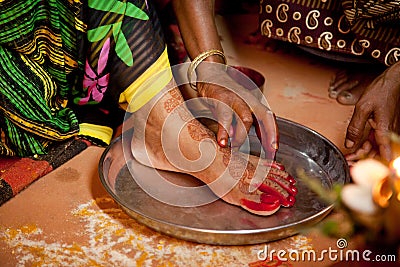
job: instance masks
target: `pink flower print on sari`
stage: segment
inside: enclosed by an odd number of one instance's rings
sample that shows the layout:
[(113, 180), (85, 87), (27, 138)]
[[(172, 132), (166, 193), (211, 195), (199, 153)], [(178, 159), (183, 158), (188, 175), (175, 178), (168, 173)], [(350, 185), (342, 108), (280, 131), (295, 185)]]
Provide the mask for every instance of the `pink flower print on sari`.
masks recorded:
[(87, 93), (87, 96), (79, 100), (78, 104), (82, 105), (86, 104), (99, 103), (102, 99), (106, 90), (107, 90), (109, 79), (109, 73), (103, 74), (102, 73), (105, 69), (109, 54), (110, 48), (110, 37), (105, 42), (103, 46), (99, 56), (97, 69), (97, 73), (92, 69), (87, 59), (86, 61), (85, 68), (85, 72), (83, 82), (83, 87)]

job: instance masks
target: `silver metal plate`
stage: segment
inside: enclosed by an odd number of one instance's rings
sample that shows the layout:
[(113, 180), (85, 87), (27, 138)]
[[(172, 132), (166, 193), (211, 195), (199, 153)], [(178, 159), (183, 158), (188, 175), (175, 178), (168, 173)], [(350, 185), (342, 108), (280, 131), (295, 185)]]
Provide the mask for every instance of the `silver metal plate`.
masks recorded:
[[(265, 217), (252, 214), (240, 208), (220, 200), (198, 207), (182, 207), (172, 206), (159, 201), (150, 196), (138, 186), (127, 166), (135, 162), (127, 162), (124, 156), (122, 139), (118, 138), (104, 152), (100, 160), (99, 169), (100, 178), (103, 185), (108, 192), (123, 209), (133, 218), (156, 231), (181, 239), (202, 243), (222, 245), (242, 245), (262, 243), (280, 239), (296, 234), (301, 230), (313, 225), (323, 219), (332, 209), (333, 205), (324, 203), (317, 195), (301, 182), (297, 182), (298, 192), (295, 205), (291, 208), (282, 208), (275, 214)], [(281, 118), (277, 118), (280, 137), (280, 148), (277, 154), (277, 161), (284, 164), (287, 171), (295, 177), (299, 168), (303, 169), (309, 176), (318, 177), (323, 185), (329, 188), (335, 183), (343, 184), (349, 182), (350, 178), (348, 166), (344, 157), (337, 147), (324, 137), (312, 130), (296, 123)], [(177, 183), (187, 186), (197, 186), (202, 185), (198, 180), (188, 175), (161, 171), (161, 175)], [(251, 143), (251, 150), (259, 151), (259, 145), (253, 137)], [(129, 161), (136, 161), (132, 157)]]

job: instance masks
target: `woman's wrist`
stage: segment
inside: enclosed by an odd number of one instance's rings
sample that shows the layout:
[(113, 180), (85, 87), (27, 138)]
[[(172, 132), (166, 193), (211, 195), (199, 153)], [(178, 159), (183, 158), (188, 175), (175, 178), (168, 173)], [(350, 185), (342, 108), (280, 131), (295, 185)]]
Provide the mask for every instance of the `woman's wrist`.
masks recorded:
[(196, 90), (196, 86), (194, 80), (193, 82), (193, 77), (196, 72), (197, 77), (200, 74), (208, 73), (210, 71), (209, 69), (215, 62), (219, 67), (216, 68), (218, 69), (222, 68), (220, 66), (221, 64), (226, 65), (226, 58), (222, 50), (215, 49), (211, 49), (201, 53), (194, 58), (190, 65), (188, 69), (187, 75), (189, 83), (190, 84), (192, 88)]
[(218, 55), (211, 55), (204, 59), (203, 62), (210, 62), (215, 63), (226, 64), (226, 58), (222, 50), (217, 50), (223, 53), (221, 54), (224, 56)]

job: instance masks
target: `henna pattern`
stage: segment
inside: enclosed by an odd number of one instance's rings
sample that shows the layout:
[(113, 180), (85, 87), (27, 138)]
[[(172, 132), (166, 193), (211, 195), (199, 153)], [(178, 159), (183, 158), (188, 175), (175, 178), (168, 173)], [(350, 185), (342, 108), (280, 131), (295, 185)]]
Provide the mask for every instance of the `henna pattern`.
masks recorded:
[(212, 131), (205, 127), (198, 121), (194, 119), (192, 119), (188, 124), (188, 131), (190, 135), (195, 141), (199, 141), (203, 140), (207, 138), (214, 138), (215, 135), (214, 134)]
[(285, 197), (286, 199), (289, 195), (289, 193), (285, 190), (279, 186), (279, 184), (272, 180), (268, 179), (266, 179), (263, 183), (269, 187), (270, 188), (274, 190)]
[(250, 191), (250, 181), (253, 177), (255, 174), (255, 167), (250, 163), (248, 163), (246, 167), (246, 171), (243, 174), (243, 176), (239, 183), (239, 189), (242, 193), (250, 195), (254, 195), (258, 194), (257, 191), (251, 192)]
[(172, 98), (167, 99), (164, 104), (164, 108), (167, 112), (168, 113), (177, 112), (181, 119), (186, 122), (192, 119), (193, 117), (188, 110), (186, 110), (183, 106), (184, 99), (183, 98), (177, 90), (172, 90), (168, 92)]
[(226, 167), (227, 167), (231, 158), (231, 149), (228, 147), (220, 147), (220, 152), (222, 152), (223, 156), (223, 162)]
[[(230, 147), (223, 148), (218, 146), (220, 154), (222, 152), (222, 162), (228, 170), (231, 177), (238, 181), (237, 186), (237, 190), (243, 194), (244, 198), (241, 199), (242, 207), (256, 213), (267, 214), (272, 214), (269, 212), (276, 212), (279, 208), (279, 206), (290, 207), (294, 205), (297, 192), (294, 178), (287, 173), (281, 164), (274, 162), (266, 163), (265, 167), (270, 166), (269, 171), (265, 176), (263, 182), (259, 185), (258, 190), (250, 192), (251, 181), (254, 176), (257, 168), (237, 151), (232, 151)], [(215, 134), (209, 129), (196, 120), (188, 109), (185, 108), (183, 98), (178, 90), (172, 90), (168, 92), (170, 96), (164, 103), (164, 108), (167, 113), (176, 113), (185, 122), (188, 133), (192, 139), (199, 142), (208, 138), (215, 138)], [(251, 200), (247, 197), (258, 195), (260, 202)]]
[[(230, 148), (219, 148), (223, 155), (223, 162), (225, 166), (229, 168), (229, 172), (231, 176), (235, 179), (239, 181), (239, 188), (242, 193), (249, 194), (250, 181), (253, 176), (255, 172), (254, 166), (250, 164), (237, 153), (232, 154)], [(178, 112), (179, 116), (185, 121), (188, 121), (189, 116), (189, 112), (181, 106), (183, 99), (179, 93), (174, 91), (169, 91), (172, 98), (167, 100), (164, 105), (165, 110), (169, 113), (174, 112)], [(215, 136), (213, 132), (207, 128), (203, 126), (200, 122), (192, 118), (188, 123), (187, 127), (189, 134), (193, 140), (198, 141), (204, 140), (206, 138), (212, 138)]]
[(276, 177), (280, 177), (288, 181), (289, 182), (294, 182), (294, 179), (285, 171), (281, 169), (276, 169), (278, 168), (271, 167), (269, 171), (269, 175)]
[(179, 104), (179, 102), (175, 99), (167, 99), (164, 104), (164, 109), (168, 112), (166, 113), (171, 113)]
[(229, 172), (231, 176), (235, 179), (239, 181), (238, 187), (241, 192), (248, 195), (257, 194), (256, 192), (250, 193), (249, 189), (251, 180), (255, 174), (255, 167), (250, 163), (245, 160), (247, 159), (242, 158), (239, 153), (232, 153), (230, 148), (219, 148), (223, 155), (223, 162), (225, 166), (229, 168)]
[(164, 106), (164, 107), (168, 114), (169, 113), (170, 113), (180, 105), (183, 101), (183, 97), (181, 95), (180, 96), (176, 90), (171, 90), (168, 92), (172, 98), (169, 98), (165, 101)]
[[(242, 179), (248, 176), (247, 172), (251, 165), (237, 153), (232, 153), (230, 148), (220, 148), (220, 150), (223, 154), (223, 162), (225, 166), (229, 168), (229, 172), (233, 178), (237, 180)], [(241, 171), (243, 170), (244, 166), (246, 166), (246, 168), (245, 172)]]
[(176, 90), (170, 90), (169, 93), (173, 98), (180, 102), (183, 102), (184, 100), (184, 99), (179, 90), (175, 89)]
[(188, 130), (189, 134), (195, 141), (199, 141), (203, 140), (207, 138), (213, 138), (214, 134), (212, 131), (205, 127), (198, 121), (194, 119), (190, 112), (183, 107), (183, 103), (184, 99), (177, 90), (172, 90), (168, 92), (172, 98), (167, 99), (164, 104), (164, 108), (168, 113), (177, 112), (180, 117), (183, 121), (188, 122)]
[[(260, 188), (262, 192), (274, 195), (279, 196), (281, 203), (285, 206), (289, 206), (293, 204), (292, 196), (296, 196), (297, 191), (294, 178), (287, 173), (281, 165), (274, 166), (277, 164), (273, 164), (265, 178)], [(251, 193), (249, 192), (250, 182), (255, 174), (255, 167), (253, 164), (249, 163), (237, 153), (232, 153), (229, 148), (220, 148), (220, 150), (223, 154), (223, 162), (225, 166), (229, 168), (229, 172), (234, 179), (240, 180), (238, 186), (241, 192), (248, 195), (255, 194), (260, 194), (256, 192)], [(243, 165), (247, 168), (242, 172)]]

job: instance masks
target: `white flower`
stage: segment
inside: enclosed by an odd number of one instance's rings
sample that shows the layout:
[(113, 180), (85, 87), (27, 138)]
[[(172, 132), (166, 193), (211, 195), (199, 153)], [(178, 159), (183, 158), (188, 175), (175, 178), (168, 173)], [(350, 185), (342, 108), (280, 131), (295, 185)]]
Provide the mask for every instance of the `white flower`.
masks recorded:
[(373, 159), (365, 159), (359, 161), (349, 170), (354, 183), (345, 185), (341, 192), (341, 197), (344, 204), (349, 208), (354, 211), (368, 215), (373, 214), (378, 211), (379, 207), (374, 201), (373, 196), (373, 191), (376, 186), (389, 176), (390, 170), (385, 164)]

